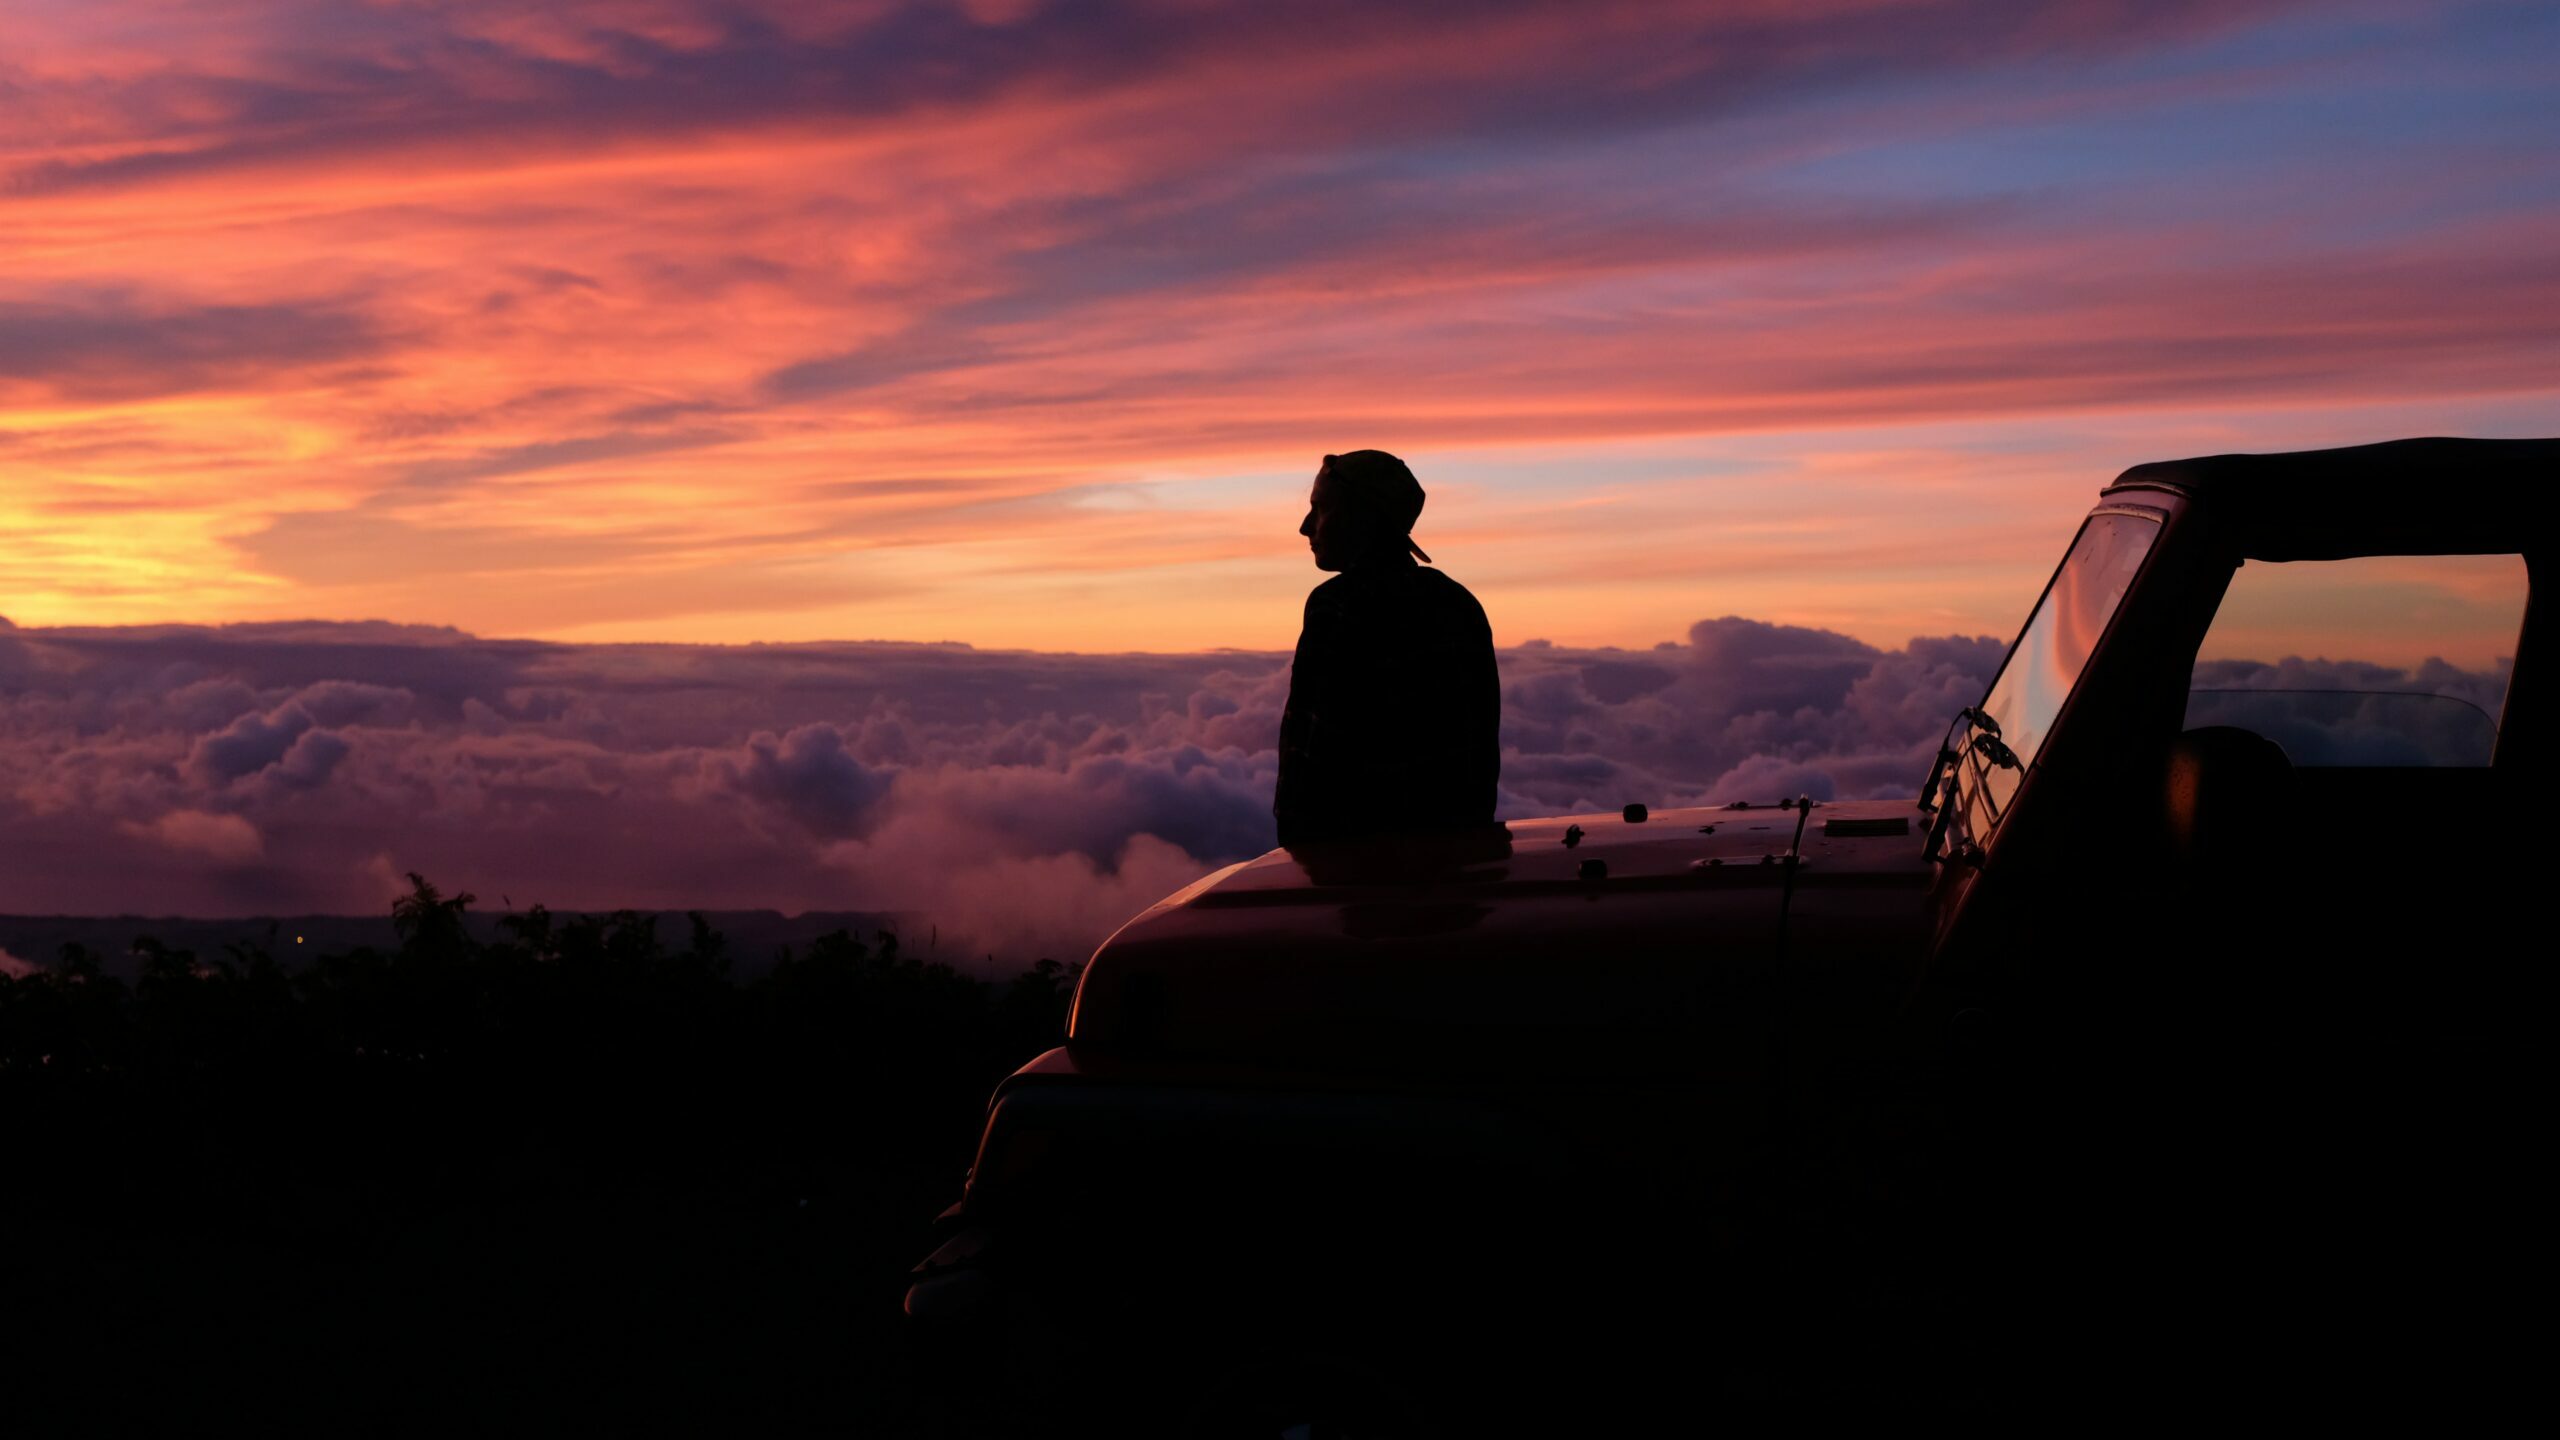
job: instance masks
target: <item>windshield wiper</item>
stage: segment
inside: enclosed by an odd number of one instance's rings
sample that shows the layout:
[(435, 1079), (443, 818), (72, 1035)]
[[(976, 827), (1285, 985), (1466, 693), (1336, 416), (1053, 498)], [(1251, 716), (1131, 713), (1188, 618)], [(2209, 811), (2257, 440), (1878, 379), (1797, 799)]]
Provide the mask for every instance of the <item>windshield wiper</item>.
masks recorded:
[(2002, 741), (1995, 732), (1976, 731), (1967, 750), (1980, 753), (1995, 767), (2010, 769), (2023, 769), (2022, 765), (2015, 752)]
[[(2021, 759), (2002, 738), (1999, 723), (1980, 706), (1967, 706), (1950, 722), (1920, 797), (1918, 809), (1932, 817), (1924, 842), (1924, 858), (1935, 862), (1944, 859), (1949, 852), (1946, 841), (1956, 806), (1962, 762), (1976, 758), (1990, 767), (2023, 770)], [(1955, 741), (1959, 726), (1967, 732), (1961, 744)], [(1973, 851), (1968, 842), (1965, 853)]]
[[(1937, 814), (1951, 794), (1954, 780), (1952, 769), (1961, 756), (1961, 750), (1954, 742), (1958, 726), (1969, 726), (1968, 748), (1974, 736), (1987, 736), (1997, 744), (2001, 733), (1998, 722), (1978, 706), (1966, 706), (1949, 724), (1918, 799), (1918, 809), (1925, 814)], [(2014, 765), (2015, 755), (2002, 744), (1999, 753), (2007, 756)]]

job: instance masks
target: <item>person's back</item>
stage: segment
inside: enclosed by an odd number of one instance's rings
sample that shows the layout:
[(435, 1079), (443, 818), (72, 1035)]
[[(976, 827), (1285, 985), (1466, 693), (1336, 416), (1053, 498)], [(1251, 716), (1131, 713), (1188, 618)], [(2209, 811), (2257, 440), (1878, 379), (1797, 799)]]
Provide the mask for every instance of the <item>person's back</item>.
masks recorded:
[(1325, 457), (1301, 532), (1309, 538), (1319, 568), (1340, 572), (1310, 594), (1293, 665), (1289, 700), (1282, 724), (1275, 812), (1282, 845), (1371, 833), (1460, 829), (1492, 822), (1499, 765), (1499, 688), (1488, 621), (1471, 593), (1449, 576), (1419, 564), (1408, 532), (1422, 505), (1422, 492), (1400, 460), (1376, 450)]

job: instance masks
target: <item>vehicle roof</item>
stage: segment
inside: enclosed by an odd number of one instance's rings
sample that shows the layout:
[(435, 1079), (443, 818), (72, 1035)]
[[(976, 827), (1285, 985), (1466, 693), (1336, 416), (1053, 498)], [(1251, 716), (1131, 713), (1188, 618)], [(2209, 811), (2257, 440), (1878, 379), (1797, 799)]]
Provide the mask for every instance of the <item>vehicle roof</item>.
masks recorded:
[(2543, 486), (2560, 475), (2560, 439), (2494, 439), (2430, 437), (2351, 447), (2282, 453), (2217, 455), (2137, 465), (2123, 472), (2103, 493), (2163, 489), (2183, 495), (2230, 533), (2242, 558), (2272, 561), (2345, 558), (2363, 555), (2536, 553), (2547, 548), (2551, 532)]

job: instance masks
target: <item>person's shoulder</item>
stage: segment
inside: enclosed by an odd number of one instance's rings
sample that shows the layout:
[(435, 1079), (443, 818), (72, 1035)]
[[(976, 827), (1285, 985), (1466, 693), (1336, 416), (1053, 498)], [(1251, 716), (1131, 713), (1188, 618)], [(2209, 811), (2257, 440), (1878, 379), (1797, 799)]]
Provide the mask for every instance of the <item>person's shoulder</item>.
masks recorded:
[(1443, 604), (1454, 610), (1470, 613), (1479, 618), (1483, 617), (1482, 605), (1467, 587), (1446, 572), (1434, 567), (1416, 566), (1416, 573), (1421, 583)]
[(1352, 602), (1353, 588), (1350, 584), (1351, 576), (1345, 573), (1334, 575), (1314, 586), (1309, 592), (1304, 608), (1308, 617), (1342, 612)]
[(1465, 585), (1447, 572), (1434, 566), (1416, 565), (1413, 572), (1427, 584), (1473, 598)]

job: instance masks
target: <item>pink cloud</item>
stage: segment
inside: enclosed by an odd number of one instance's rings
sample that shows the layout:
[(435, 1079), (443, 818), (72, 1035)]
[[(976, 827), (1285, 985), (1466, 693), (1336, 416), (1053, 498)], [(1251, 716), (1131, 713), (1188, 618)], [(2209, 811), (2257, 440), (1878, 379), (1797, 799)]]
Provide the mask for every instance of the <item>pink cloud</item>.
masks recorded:
[(260, 860), (266, 851), (259, 830), (242, 816), (181, 809), (159, 817), (147, 824), (127, 824), (126, 832), (147, 838), (220, 867), (243, 866)]
[[(2527, 99), (2548, 88), (2466, 16), (2346, 25), (2288, 5), (1082, 5), (630, 3), (325, 7), (312, 0), (167, 9), (110, 2), (0, 22), (0, 185), (0, 446), (15, 480), (0, 519), (27, 538), (0, 561), (13, 611), (46, 622), (364, 615), (572, 638), (962, 637), (1059, 649), (1281, 643), (1206, 566), (1277, 567), (1289, 540), (1255, 481), (1352, 443), (1384, 443), (1451, 463), (1538, 447), (1565, 457), (1521, 511), (1476, 524), (1471, 565), (1526, 572), (1591, 635), (1628, 642), (1743, 598), (1682, 594), (1670, 572), (1748, 496), (1698, 476), (1653, 498), (1658, 544), (1638, 556), (1552, 516), (1595, 486), (1576, 451), (1783, 435), (1790, 476), (1817, 476), (1876, 426), (1959, 420), (1936, 459), (1998, 463), (2027, 438), (2099, 475), (2134, 459), (2111, 416), (2184, 430), (2326, 406), (2317, 439), (2366, 440), (2375, 403), (2550, 397), (2553, 218), (2489, 101), (2400, 62), (2424, 54)], [(1930, 528), (1849, 536), (1811, 496), (1795, 551), (1843, 588), (1883, 564), (2007, 545), (2005, 506), (1935, 512)], [(2437, 149), (2360, 141), (2404, 103), (2440, 113)], [(2342, 137), (2310, 136), (2281, 112), (2289, 102), (2341, 108)], [(1861, 598), (1865, 639), (1911, 628)]]
[[(0, 833), (15, 862), (0, 880), (0, 912), (376, 913), (413, 868), (450, 887), (560, 908), (866, 910), (920, 913), (959, 954), (1076, 958), (1128, 915), (1204, 871), (1267, 849), (1284, 654), (1070, 655), (887, 644), (731, 647), (530, 645), (361, 626), (12, 630), (0, 636), (20, 657), (0, 678)], [(2004, 647), (1991, 637), (1925, 637), (1881, 647), (1826, 630), (1725, 616), (1643, 651), (1532, 643), (1503, 649), (1502, 815), (1515, 817), (1811, 794), (1824, 799), (1912, 794), (1950, 715), (1980, 698)], [(2504, 677), (2436, 662), (2409, 668), (2331, 661), (2207, 661), (2200, 679), (2237, 695), (2356, 681), (2441, 695), (2447, 727), (2496, 702)], [(324, 710), (340, 728), (310, 726), (245, 772), (193, 763), (206, 738), (261, 733), (302, 706)], [(2390, 739), (2353, 706), (2279, 717), (2306, 756)], [(314, 736), (344, 740), (329, 765), (288, 776)]]

